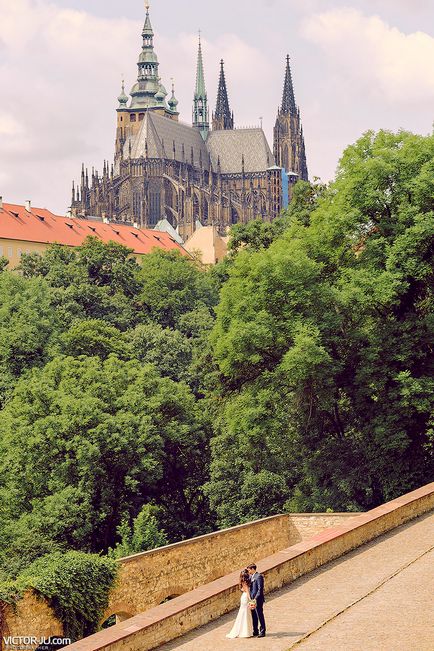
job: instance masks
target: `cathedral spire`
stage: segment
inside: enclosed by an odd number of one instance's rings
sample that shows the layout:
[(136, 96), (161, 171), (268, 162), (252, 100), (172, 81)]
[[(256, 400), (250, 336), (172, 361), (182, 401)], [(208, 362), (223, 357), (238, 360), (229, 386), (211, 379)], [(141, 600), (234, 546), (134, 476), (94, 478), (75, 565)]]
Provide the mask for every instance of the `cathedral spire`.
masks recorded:
[(142, 33), (142, 36), (144, 40), (144, 46), (148, 46), (153, 47), (153, 38), (154, 34), (152, 26), (150, 20), (149, 10), (150, 6), (150, 2), (145, 2), (146, 16), (144, 25)]
[(154, 50), (154, 45), (153, 41), (154, 35), (149, 12), (149, 3), (145, 2), (146, 14), (145, 21), (142, 32), (142, 50), (139, 56), (138, 64), (138, 74), (137, 81), (131, 90), (130, 94), (132, 99), (130, 108), (137, 109), (149, 108), (159, 106), (162, 102), (154, 96), (160, 91), (159, 68), (159, 64), (157, 55)]
[(204, 140), (206, 140), (209, 128), (209, 113), (205, 81), (203, 59), (200, 32), (199, 34), (199, 40), (197, 64), (196, 81), (193, 108), (193, 126), (199, 129)]
[(221, 59), (221, 65), (219, 83), (217, 99), (216, 110), (213, 116), (213, 130), (230, 130), (234, 128), (233, 111), (231, 114), (229, 103), (224, 70), (224, 61)]
[(287, 54), (286, 61), (286, 69), (284, 86), (282, 102), (281, 111), (284, 115), (297, 115), (297, 110), (295, 100), (292, 77), (291, 73), (290, 62), (290, 58)]
[(283, 168), (289, 176), (291, 185), (296, 179), (308, 180), (308, 173), (303, 132), (301, 122), (300, 109), (296, 106), (290, 64), (289, 54), (286, 58), (286, 66), (284, 87), (281, 107), (279, 107), (276, 121), (274, 129), (274, 155), (277, 166)]

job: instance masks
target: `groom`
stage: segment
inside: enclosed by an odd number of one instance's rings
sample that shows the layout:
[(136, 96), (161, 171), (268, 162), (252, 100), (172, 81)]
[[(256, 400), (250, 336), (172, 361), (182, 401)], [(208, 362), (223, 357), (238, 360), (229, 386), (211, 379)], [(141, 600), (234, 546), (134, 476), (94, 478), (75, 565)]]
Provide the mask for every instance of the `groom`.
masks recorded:
[[(251, 578), (250, 593), (251, 599), (256, 599), (256, 608), (251, 611), (253, 623), (253, 636), (256, 636), (260, 638), (265, 637), (266, 629), (265, 620), (263, 610), (263, 605), (265, 600), (264, 595), (264, 576), (257, 572), (257, 567), (254, 563), (247, 567), (247, 569)], [(258, 628), (258, 619), (259, 621), (259, 631)]]

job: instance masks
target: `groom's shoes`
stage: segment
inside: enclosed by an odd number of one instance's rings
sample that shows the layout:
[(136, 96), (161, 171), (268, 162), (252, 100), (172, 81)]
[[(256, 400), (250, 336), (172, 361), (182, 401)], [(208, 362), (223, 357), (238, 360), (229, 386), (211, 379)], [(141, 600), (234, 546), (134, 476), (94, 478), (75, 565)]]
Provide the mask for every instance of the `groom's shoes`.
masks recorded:
[(259, 633), (257, 637), (260, 638), (262, 638), (266, 636), (266, 634), (264, 633)]
[(252, 636), (255, 637), (259, 637), (259, 632), (253, 632)]

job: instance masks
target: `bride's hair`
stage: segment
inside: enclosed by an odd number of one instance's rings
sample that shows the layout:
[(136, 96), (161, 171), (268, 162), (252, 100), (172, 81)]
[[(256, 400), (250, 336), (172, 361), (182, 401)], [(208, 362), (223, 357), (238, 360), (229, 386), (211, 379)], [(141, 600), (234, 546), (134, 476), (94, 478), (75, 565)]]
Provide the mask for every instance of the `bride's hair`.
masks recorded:
[(243, 584), (246, 584), (248, 588), (249, 586), (250, 588), (251, 581), (250, 576), (247, 569), (243, 569), (240, 574), (239, 585), (240, 590), (242, 590), (243, 586)]

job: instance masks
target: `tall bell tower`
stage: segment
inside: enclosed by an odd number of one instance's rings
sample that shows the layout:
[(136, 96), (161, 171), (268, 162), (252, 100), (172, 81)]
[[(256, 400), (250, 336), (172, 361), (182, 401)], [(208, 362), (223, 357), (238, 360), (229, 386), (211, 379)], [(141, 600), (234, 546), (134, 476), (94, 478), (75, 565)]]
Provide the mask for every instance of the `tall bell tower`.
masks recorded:
[(213, 114), (212, 126), (214, 130), (232, 130), (234, 127), (234, 115), (230, 108), (225, 76), (224, 67), (224, 61), (221, 59), (220, 68), (220, 73), (218, 91), (217, 97), (216, 110)]
[(277, 165), (285, 169), (288, 174), (302, 180), (308, 180), (308, 172), (306, 158), (304, 138), (300, 115), (300, 109), (296, 105), (292, 77), (291, 72), (289, 55), (287, 55), (285, 77), (283, 94), (281, 106), (279, 108), (274, 130), (274, 154)]

